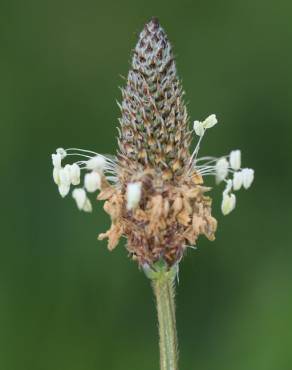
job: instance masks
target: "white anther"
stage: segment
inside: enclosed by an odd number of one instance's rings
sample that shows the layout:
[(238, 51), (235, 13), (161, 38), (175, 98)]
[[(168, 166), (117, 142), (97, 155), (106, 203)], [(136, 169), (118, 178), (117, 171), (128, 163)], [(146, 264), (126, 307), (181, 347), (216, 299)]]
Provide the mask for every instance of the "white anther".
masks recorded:
[(229, 160), (231, 168), (235, 170), (239, 170), (241, 166), (241, 151), (239, 150), (233, 150), (235, 151), (231, 151)]
[(63, 148), (58, 148), (56, 151), (57, 154), (61, 155), (61, 158), (64, 159), (66, 157), (67, 153), (65, 149)]
[(213, 114), (209, 115), (203, 122), (203, 125), (205, 129), (207, 129), (211, 128), (217, 124), (218, 122), (217, 118), (215, 114)]
[(73, 186), (74, 185), (78, 185), (80, 182), (80, 168), (75, 162), (72, 166), (71, 164), (69, 171), (70, 175), (70, 180)]
[(103, 172), (104, 169), (106, 164), (106, 160), (103, 156), (99, 155), (96, 156), (90, 159), (86, 162), (86, 165), (87, 169), (96, 171), (101, 172)]
[(52, 163), (55, 169), (56, 168), (61, 168), (61, 165), (62, 157), (58, 152), (57, 154), (53, 154), (51, 155), (52, 159)]
[(135, 182), (133, 183), (129, 183), (127, 186), (127, 209), (130, 210), (131, 210), (137, 207), (141, 199), (142, 185), (142, 183), (140, 182)]
[(243, 187), (246, 189), (248, 189), (251, 185), (254, 179), (254, 170), (252, 169), (246, 168), (242, 170), (243, 182)]
[(227, 215), (228, 214), (235, 208), (236, 202), (236, 198), (234, 194), (233, 193), (229, 194), (223, 192), (223, 197), (222, 201), (221, 208), (223, 215)]
[(100, 189), (101, 185), (101, 178), (98, 172), (92, 172), (87, 174), (86, 173), (84, 180), (84, 185), (87, 191), (90, 192), (94, 192), (99, 189)]
[(238, 171), (240, 172), (235, 172), (233, 175), (233, 189), (236, 191), (240, 189), (242, 185), (243, 181), (243, 178), (242, 171)]
[(219, 183), (225, 179), (226, 178), (228, 174), (229, 164), (225, 157), (221, 157), (217, 162), (215, 167), (216, 173), (216, 182)]

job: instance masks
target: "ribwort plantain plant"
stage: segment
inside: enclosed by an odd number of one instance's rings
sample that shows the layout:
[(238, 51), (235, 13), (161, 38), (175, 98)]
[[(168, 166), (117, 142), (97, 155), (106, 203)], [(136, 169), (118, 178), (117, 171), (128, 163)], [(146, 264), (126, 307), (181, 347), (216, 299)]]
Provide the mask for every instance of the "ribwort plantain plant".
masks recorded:
[[(157, 19), (152, 19), (143, 29), (133, 53), (132, 63), (127, 79), (126, 85), (122, 90), (122, 102), (119, 106), (121, 113), (118, 141), (118, 149), (115, 156), (106, 156), (89, 150), (73, 148), (64, 149), (60, 148), (52, 155), (54, 180), (63, 198), (70, 192), (71, 185), (78, 186), (71, 193), (81, 211), (90, 212), (93, 206), (87, 194), (98, 192), (97, 200), (104, 201), (104, 210), (109, 214), (112, 224), (108, 231), (99, 235), (99, 240), (108, 239), (108, 248), (113, 251), (122, 236), (126, 237), (129, 256), (135, 260), (151, 281), (156, 299), (159, 325), (160, 347), (160, 370), (178, 370), (177, 340), (175, 318), (174, 287), (179, 264), (187, 248), (195, 246), (199, 236), (204, 235), (210, 240), (214, 240), (218, 221), (212, 216), (212, 199), (206, 194), (212, 189), (204, 184), (205, 176), (214, 176), (217, 184), (225, 182), (221, 206), (223, 215), (227, 215), (235, 208), (236, 198), (233, 191), (237, 191), (242, 187), (249, 188), (254, 179), (254, 170), (241, 167), (241, 153), (238, 149), (220, 158), (212, 157), (198, 157), (199, 149), (205, 132), (217, 124), (217, 117), (213, 114), (202, 121), (194, 121), (192, 129), (189, 128), (189, 120), (184, 99), (184, 93), (178, 76), (171, 46), (165, 33)], [(63, 162), (72, 157), (78, 157), (77, 162), (63, 166)], [(190, 150), (194, 135), (198, 138), (195, 148)], [(81, 185), (81, 173), (85, 173)]]

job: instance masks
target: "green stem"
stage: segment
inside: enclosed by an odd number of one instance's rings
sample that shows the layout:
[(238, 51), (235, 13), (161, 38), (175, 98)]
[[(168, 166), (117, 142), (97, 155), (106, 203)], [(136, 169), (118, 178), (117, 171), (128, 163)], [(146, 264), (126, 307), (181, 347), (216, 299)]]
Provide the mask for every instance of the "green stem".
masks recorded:
[(171, 271), (161, 271), (152, 281), (153, 290), (156, 298), (157, 306), (159, 330), (160, 344), (160, 366), (161, 370), (178, 370), (177, 334), (176, 332), (175, 303), (174, 299), (175, 295), (174, 286), (174, 282), (175, 274)]

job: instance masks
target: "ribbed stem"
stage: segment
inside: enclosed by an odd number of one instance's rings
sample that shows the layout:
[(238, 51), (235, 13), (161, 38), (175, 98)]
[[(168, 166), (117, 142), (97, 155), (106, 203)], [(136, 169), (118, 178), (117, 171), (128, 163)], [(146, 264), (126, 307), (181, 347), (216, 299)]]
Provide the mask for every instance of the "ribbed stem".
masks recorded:
[(158, 278), (152, 280), (152, 284), (157, 304), (159, 330), (160, 344), (160, 370), (178, 370), (177, 334), (176, 332), (175, 303), (174, 299), (175, 295), (174, 286), (174, 275), (167, 272), (159, 274)]

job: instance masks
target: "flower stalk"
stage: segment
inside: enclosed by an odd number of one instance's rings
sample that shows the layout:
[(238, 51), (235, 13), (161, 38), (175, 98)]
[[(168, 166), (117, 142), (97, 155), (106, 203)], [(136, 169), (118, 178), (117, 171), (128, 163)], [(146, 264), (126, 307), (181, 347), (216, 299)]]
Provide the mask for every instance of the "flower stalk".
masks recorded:
[(177, 351), (177, 344), (176, 321), (175, 317), (174, 288), (174, 280), (164, 275), (159, 280), (155, 280), (152, 284), (157, 304), (158, 322), (159, 327), (160, 365), (161, 370), (178, 370), (177, 359), (178, 358)]
[(158, 318), (159, 338), (160, 360), (160, 370), (178, 370), (178, 348), (175, 311), (175, 279), (177, 272), (177, 264), (169, 270), (163, 262), (158, 262), (155, 267), (155, 271), (146, 272), (147, 276), (151, 279), (154, 294), (156, 301)]

